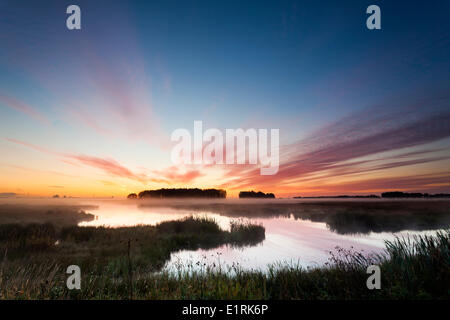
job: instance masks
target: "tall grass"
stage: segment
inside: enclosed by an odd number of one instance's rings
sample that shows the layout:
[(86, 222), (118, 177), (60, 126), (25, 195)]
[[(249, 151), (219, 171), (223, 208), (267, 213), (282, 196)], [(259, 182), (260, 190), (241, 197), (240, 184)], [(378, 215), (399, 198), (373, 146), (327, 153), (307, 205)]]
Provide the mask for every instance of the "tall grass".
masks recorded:
[[(383, 265), (387, 272), (387, 281), (393, 282), (393, 288), (399, 296), (407, 298), (411, 297), (411, 293), (415, 293), (420, 296), (426, 298), (432, 298), (432, 292), (438, 292), (442, 296), (450, 297), (450, 230), (436, 232), (433, 236), (427, 235), (404, 238), (397, 238), (393, 241), (386, 241), (386, 249), (388, 257)], [(392, 275), (402, 274), (401, 278), (392, 277)]]
[(261, 240), (265, 239), (265, 231), (264, 227), (260, 224), (255, 224), (249, 221), (246, 222), (241, 219), (237, 220), (232, 220), (230, 223), (230, 233), (232, 240), (232, 244), (236, 245), (254, 245), (261, 241)]
[[(155, 273), (148, 270), (144, 264), (137, 264), (132, 254), (133, 269), (132, 284), (128, 283), (129, 261), (126, 255), (108, 259), (106, 266), (95, 259), (81, 266), (82, 272), (82, 289), (70, 291), (65, 286), (65, 265), (57, 260), (45, 260), (45, 263), (38, 263), (33, 259), (12, 261), (0, 264), (0, 298), (13, 299), (130, 299), (130, 285), (135, 299), (450, 299), (450, 230), (439, 232), (432, 236), (420, 236), (397, 239), (386, 243), (385, 253), (374, 256), (366, 256), (358, 252), (337, 248), (330, 257), (330, 261), (324, 268), (304, 269), (295, 264), (271, 266), (268, 272), (256, 271), (245, 271), (235, 265), (222, 268), (193, 268), (191, 272), (181, 271), (177, 273), (166, 271)], [(370, 290), (366, 288), (367, 266), (375, 263), (381, 267), (381, 290)], [(177, 224), (169, 224), (162, 227), (165, 231), (177, 233)], [(246, 227), (236, 226), (238, 231)]]

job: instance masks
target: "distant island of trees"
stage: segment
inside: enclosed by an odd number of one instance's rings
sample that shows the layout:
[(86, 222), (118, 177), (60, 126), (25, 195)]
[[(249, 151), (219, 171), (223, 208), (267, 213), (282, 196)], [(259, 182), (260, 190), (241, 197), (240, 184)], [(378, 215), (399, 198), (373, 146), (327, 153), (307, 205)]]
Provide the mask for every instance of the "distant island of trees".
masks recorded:
[(383, 198), (450, 198), (450, 194), (441, 193), (437, 194), (419, 193), (409, 193), (397, 191), (393, 191), (395, 192), (386, 192), (381, 194), (382, 199)]
[(162, 188), (164, 189), (150, 190), (145, 190), (141, 192), (137, 195), (134, 193), (128, 195), (127, 199), (132, 199), (161, 198), (226, 198), (226, 191), (221, 189), (209, 189), (187, 188), (168, 189)]
[(340, 195), (336, 196), (315, 196), (305, 197), (297, 196), (292, 198), (299, 199), (315, 199), (330, 198), (334, 198), (332, 199), (339, 198), (337, 199), (346, 198), (380, 198), (380, 196), (376, 195)]
[[(226, 198), (227, 194), (225, 190), (219, 189), (210, 189), (188, 188), (176, 188), (168, 189), (162, 188), (164, 189), (150, 190), (145, 190), (138, 193), (132, 193), (127, 196), (128, 199), (144, 199), (179, 198)], [(264, 193), (260, 191), (257, 192), (253, 191), (243, 191), (239, 193), (239, 198), (275, 198), (275, 195), (272, 193)]]
[(260, 191), (259, 192), (249, 191), (241, 191), (239, 194), (239, 198), (275, 198), (275, 195), (272, 193), (264, 193)]
[(354, 198), (358, 199), (363, 198), (450, 198), (450, 194), (441, 193), (437, 194), (419, 193), (409, 193), (398, 191), (394, 191), (392, 192), (385, 192), (380, 195), (382, 196), (374, 195), (349, 195), (327, 196), (312, 196), (306, 197), (296, 196), (292, 198), (297, 199), (326, 199), (324, 198), (339, 199)]
[[(170, 189), (162, 188), (164, 189), (150, 190), (145, 190), (138, 193), (132, 193), (127, 196), (128, 199), (165, 198), (226, 198), (227, 194), (225, 190), (221, 189), (210, 189), (188, 188), (174, 188)], [(358, 199), (367, 198), (377, 199), (384, 198), (450, 198), (450, 194), (442, 193), (435, 194), (423, 193), (410, 193), (398, 191), (394, 191), (390, 192), (381, 193), (381, 196), (372, 194), (370, 195), (348, 195), (326, 196), (311, 196), (307, 197), (295, 196), (294, 199), (323, 199), (327, 198), (336, 199), (350, 199), (354, 198)], [(241, 191), (239, 194), (239, 198), (266, 198), (273, 199), (277, 197), (272, 193), (266, 193), (259, 191), (257, 192), (253, 191)]]

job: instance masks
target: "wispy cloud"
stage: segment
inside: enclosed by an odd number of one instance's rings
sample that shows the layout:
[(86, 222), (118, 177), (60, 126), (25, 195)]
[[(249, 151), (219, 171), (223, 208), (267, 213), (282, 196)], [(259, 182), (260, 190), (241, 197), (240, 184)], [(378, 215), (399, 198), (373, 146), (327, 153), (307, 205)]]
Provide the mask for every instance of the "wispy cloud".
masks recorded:
[(11, 138), (5, 138), (5, 140), (13, 143), (25, 146), (34, 150), (37, 151), (44, 153), (56, 155), (61, 155), (61, 153), (54, 152), (49, 149), (42, 147), (26, 142), (17, 139)]
[(103, 180), (99, 180), (99, 182), (100, 182), (106, 186), (111, 186), (115, 187), (118, 186), (117, 183), (115, 183), (111, 181)]
[[(84, 166), (98, 169), (112, 176), (116, 177), (125, 178), (140, 182), (144, 184), (150, 182), (167, 184), (182, 183), (188, 183), (203, 175), (199, 170), (181, 170), (178, 168), (173, 166), (161, 171), (153, 170), (151, 175), (143, 173), (138, 173), (121, 164), (116, 160), (112, 158), (99, 157), (80, 154), (64, 153), (52, 151), (52, 150), (19, 140), (10, 138), (6, 138), (7, 141), (24, 146), (33, 150), (52, 155), (58, 157), (61, 162), (80, 167)], [(110, 182), (101, 181), (105, 184), (111, 185)]]
[[(330, 179), (345, 175), (363, 173), (412, 165), (450, 159), (450, 148), (444, 149), (431, 149), (406, 152), (396, 155), (375, 157), (379, 154), (397, 152), (402, 149), (417, 147), (450, 137), (450, 98), (445, 95), (422, 101), (411, 106), (400, 108), (371, 108), (344, 118), (326, 126), (307, 137), (292, 144), (283, 146), (281, 152), (281, 164), (278, 174), (271, 176), (261, 176), (258, 168), (251, 166), (235, 166), (229, 170), (226, 176), (229, 180), (223, 185), (238, 188), (257, 186), (271, 186), (275, 190), (282, 184), (302, 183), (306, 180), (322, 179), (326, 176)], [(428, 108), (427, 113), (423, 113), (423, 108)], [(447, 154), (437, 156), (442, 151)]]
[(43, 170), (26, 167), (15, 165), (4, 164), (4, 166), (6, 166), (15, 169), (27, 172), (37, 173), (41, 173), (59, 176), (71, 178), (79, 178), (76, 176), (61, 172), (49, 170)]
[(204, 175), (199, 170), (195, 169), (191, 170), (187, 170), (181, 171), (177, 166), (172, 166), (164, 170), (158, 171), (153, 171), (154, 175), (160, 178), (159, 182), (168, 183), (168, 184), (177, 183), (189, 183)]
[(144, 175), (138, 174), (133, 172), (124, 166), (120, 164), (115, 160), (110, 158), (110, 159), (96, 157), (84, 155), (74, 155), (66, 154), (64, 156), (70, 159), (75, 160), (87, 166), (95, 168), (100, 169), (109, 174), (114, 176), (136, 180), (141, 182), (145, 182), (149, 179)]
[[(163, 90), (171, 91), (171, 77), (166, 66), (159, 61), (156, 65), (151, 63), (156, 57), (149, 57), (142, 46), (139, 28), (134, 18), (134, 12), (127, 3), (110, 3), (108, 19), (96, 19), (94, 29), (80, 37), (74, 36), (68, 41), (55, 41), (55, 39), (66, 39), (67, 33), (63, 29), (55, 31), (52, 23), (43, 23), (36, 12), (55, 15), (55, 11), (49, 13), (49, 9), (35, 8), (31, 10), (24, 8), (3, 12), (8, 21), (8, 33), (3, 33), (2, 53), (11, 69), (17, 71), (24, 80), (35, 88), (39, 88), (39, 92), (48, 102), (45, 106), (45, 111), (51, 111), (52, 117), (68, 124), (76, 129), (92, 129), (93, 133), (112, 139), (120, 138), (129, 141), (144, 141), (156, 147), (167, 147), (169, 140), (161, 125), (162, 121), (154, 111), (152, 95), (158, 86), (162, 86)], [(0, 93), (0, 103), (26, 114), (42, 122), (47, 123), (47, 118), (35, 108), (31, 107), (9, 92), (4, 94)], [(19, 11), (26, 17), (32, 28), (25, 26), (16, 19)], [(39, 44), (44, 50), (36, 50), (36, 34), (52, 34), (52, 37), (40, 37)], [(93, 6), (90, 10), (93, 15), (102, 14), (99, 7)], [(109, 31), (110, 21), (115, 21), (116, 30), (113, 35)], [(25, 97), (30, 93), (24, 91)], [(72, 48), (77, 48), (75, 53)]]
[(50, 122), (46, 116), (41, 113), (35, 108), (24, 102), (14, 97), (5, 94), (0, 91), (0, 104), (20, 112), (44, 124), (48, 125)]
[[(405, 107), (381, 108), (370, 108), (346, 117), (327, 125), (296, 142), (282, 147), (280, 153), (281, 164), (278, 173), (272, 176), (261, 176), (259, 166), (249, 165), (224, 166), (225, 173), (221, 187), (233, 190), (253, 188), (263, 188), (269, 191), (282, 192), (294, 192), (304, 185), (312, 186), (316, 183), (318, 192), (334, 186), (336, 192), (349, 188), (354, 191), (396, 186), (412, 189), (417, 188), (439, 189), (439, 186), (430, 186), (433, 182), (445, 187), (448, 182), (448, 175), (419, 177), (401, 175), (396, 178), (382, 178), (374, 180), (372, 173), (410, 166), (450, 160), (450, 147), (428, 145), (450, 137), (450, 97), (443, 95), (431, 99), (420, 101)], [(206, 175), (207, 166), (200, 166), (180, 168), (173, 166), (162, 170), (138, 171), (128, 168), (115, 159), (81, 154), (56, 152), (49, 149), (16, 139), (7, 138), (8, 141), (55, 156), (64, 162), (75, 166), (96, 168), (111, 176), (129, 179), (143, 183), (174, 184), (188, 184)], [(355, 182), (342, 183), (340, 177), (352, 177)]]
[(117, 161), (111, 158), (103, 158), (91, 156), (80, 154), (73, 154), (57, 152), (26, 142), (16, 139), (6, 138), (7, 141), (25, 146), (34, 150), (52, 155), (59, 157), (61, 161), (73, 165), (71, 164), (77, 165), (82, 164), (82, 165), (99, 169), (113, 176), (131, 179), (142, 182), (146, 182), (148, 179), (148, 177), (142, 174), (135, 173), (129, 169), (122, 165)]

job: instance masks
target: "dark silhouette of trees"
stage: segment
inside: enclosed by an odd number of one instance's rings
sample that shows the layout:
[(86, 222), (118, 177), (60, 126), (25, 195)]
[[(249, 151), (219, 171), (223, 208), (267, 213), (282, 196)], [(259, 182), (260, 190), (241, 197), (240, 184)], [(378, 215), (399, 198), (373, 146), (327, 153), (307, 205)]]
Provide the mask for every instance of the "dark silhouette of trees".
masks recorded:
[(437, 194), (429, 194), (426, 193), (425, 192), (424, 197), (429, 198), (450, 198), (450, 194), (441, 193)]
[(127, 198), (128, 199), (137, 199), (137, 194), (136, 193), (132, 193), (128, 195)]
[(409, 193), (397, 191), (393, 191), (395, 192), (386, 192), (381, 194), (382, 198), (450, 198), (450, 194), (446, 194), (442, 193), (438, 194), (418, 193)]
[(187, 189), (189, 188), (168, 189), (162, 188), (164, 189), (152, 190), (145, 190), (139, 193), (138, 196), (140, 199), (149, 198), (226, 198), (226, 191), (221, 189), (203, 189), (193, 188)]
[(420, 193), (407, 193), (398, 191), (394, 191), (392, 192), (385, 192), (381, 194), (382, 198), (422, 198), (424, 194)]
[(298, 196), (296, 197), (292, 197), (295, 199), (299, 198), (308, 199), (367, 199), (365, 198), (373, 199), (377, 199), (381, 197), (377, 195), (338, 195), (336, 196), (310, 196), (302, 197)]
[(275, 198), (275, 195), (272, 193), (264, 193), (260, 191), (259, 192), (249, 191), (241, 191), (239, 194), (239, 198)]

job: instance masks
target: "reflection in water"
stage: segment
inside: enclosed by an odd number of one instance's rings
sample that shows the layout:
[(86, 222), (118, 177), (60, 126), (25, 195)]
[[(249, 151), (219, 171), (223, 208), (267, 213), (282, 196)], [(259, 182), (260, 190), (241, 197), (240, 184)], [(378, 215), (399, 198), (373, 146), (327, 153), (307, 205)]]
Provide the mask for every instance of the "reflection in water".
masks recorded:
[(265, 240), (255, 246), (239, 248), (224, 245), (218, 248), (206, 250), (185, 250), (172, 254), (165, 268), (172, 270), (191, 264), (195, 267), (204, 264), (220, 266), (224, 268), (235, 265), (245, 269), (265, 269), (270, 264), (288, 262), (306, 267), (323, 265), (329, 257), (329, 251), (333, 251), (336, 246), (361, 251), (378, 253), (384, 249), (384, 240), (392, 240), (396, 236), (420, 234), (433, 234), (433, 230), (442, 229), (450, 223), (449, 203), (445, 201), (324, 201), (319, 202), (267, 201), (250, 202), (225, 200), (220, 202), (191, 203), (179, 202), (155, 202), (151, 203), (110, 201), (96, 202), (99, 208), (91, 212), (97, 216), (96, 220), (81, 223), (82, 226), (126, 226), (142, 224), (154, 225), (164, 221), (180, 219), (192, 215), (205, 215), (216, 220), (222, 229), (229, 229), (229, 222), (240, 217), (265, 226)]
[(320, 266), (327, 262), (331, 251), (335, 250), (337, 246), (348, 249), (352, 248), (357, 251), (363, 251), (367, 253), (380, 253), (384, 248), (384, 240), (392, 240), (397, 236), (404, 236), (418, 234), (430, 234), (434, 232), (415, 232), (387, 233), (373, 233), (366, 235), (342, 235), (329, 231), (324, 223), (299, 220), (292, 218), (276, 218), (272, 219), (257, 219), (256, 221), (262, 222), (266, 230), (266, 239), (262, 244), (252, 247), (237, 249), (226, 246), (217, 249), (209, 250), (185, 251), (172, 254), (171, 260), (165, 267), (172, 270), (179, 268), (179, 261), (202, 261), (208, 264), (219, 263), (226, 268), (236, 264), (245, 269), (265, 269), (270, 265), (286, 262), (304, 267)]
[(428, 230), (437, 230), (450, 224), (450, 201), (410, 201), (380, 200), (339, 201), (334, 200), (322, 201), (280, 201), (236, 202), (228, 202), (196, 204), (173, 204), (172, 207), (187, 210), (204, 210), (231, 217), (263, 218), (274, 217), (288, 217), (292, 216), (297, 219), (308, 220), (316, 222), (325, 222), (331, 230), (341, 234), (367, 234), (371, 232), (399, 232), (403, 230), (413, 230), (417, 231)]
[(139, 207), (133, 202), (129, 203), (116, 201), (102, 201), (97, 203), (98, 205), (98, 209), (91, 211), (96, 217), (93, 221), (85, 221), (78, 224), (81, 226), (100, 226), (117, 227), (124, 226), (147, 225), (155, 225), (164, 221), (177, 220), (190, 215), (187, 212), (168, 207), (160, 207), (156, 208), (148, 207)]

